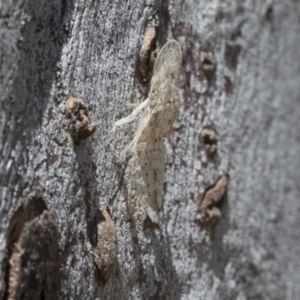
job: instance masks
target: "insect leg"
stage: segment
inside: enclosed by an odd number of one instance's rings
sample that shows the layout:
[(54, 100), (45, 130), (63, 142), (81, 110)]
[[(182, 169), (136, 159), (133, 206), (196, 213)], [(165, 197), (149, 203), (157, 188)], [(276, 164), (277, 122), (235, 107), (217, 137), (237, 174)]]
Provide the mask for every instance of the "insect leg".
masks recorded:
[(127, 103), (126, 106), (128, 108), (134, 108), (138, 107), (141, 103)]
[(149, 103), (149, 98), (146, 99), (146, 100), (142, 102), (139, 106), (134, 109), (130, 115), (121, 119), (114, 123), (113, 127), (111, 131), (114, 132), (116, 131), (116, 127), (118, 127), (128, 123), (132, 122), (136, 117)]

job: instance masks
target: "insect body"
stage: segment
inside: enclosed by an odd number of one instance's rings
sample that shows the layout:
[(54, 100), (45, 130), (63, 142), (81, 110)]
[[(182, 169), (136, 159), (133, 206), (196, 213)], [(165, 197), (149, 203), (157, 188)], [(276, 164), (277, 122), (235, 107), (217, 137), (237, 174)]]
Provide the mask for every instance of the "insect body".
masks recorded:
[(133, 121), (144, 108), (145, 110), (141, 117), (140, 123), (135, 133), (133, 140), (129, 143), (121, 154), (121, 159), (126, 157), (127, 151), (132, 147), (136, 147), (141, 143), (152, 143), (165, 137), (170, 130), (177, 116), (180, 104), (178, 87), (179, 75), (182, 60), (182, 56), (180, 46), (175, 40), (171, 40), (161, 49), (156, 59), (153, 72), (153, 76), (151, 80), (151, 86), (149, 95), (147, 99), (136, 107), (130, 115), (116, 122), (112, 130), (113, 132), (117, 127)]
[(135, 215), (136, 219), (146, 220), (145, 215), (149, 217), (152, 222), (158, 223), (159, 219), (159, 214), (162, 203), (162, 199), (165, 167), (165, 149), (163, 139), (169, 132), (177, 116), (180, 103), (178, 85), (182, 56), (180, 46), (175, 40), (171, 40), (160, 51), (155, 62), (149, 95), (147, 99), (136, 107), (130, 115), (118, 121), (114, 124), (113, 131), (118, 127), (134, 120), (139, 113), (144, 110), (133, 139), (122, 152), (120, 156), (120, 161), (124, 160), (129, 149), (131, 149), (132, 153), (128, 177), (128, 205), (130, 214)]

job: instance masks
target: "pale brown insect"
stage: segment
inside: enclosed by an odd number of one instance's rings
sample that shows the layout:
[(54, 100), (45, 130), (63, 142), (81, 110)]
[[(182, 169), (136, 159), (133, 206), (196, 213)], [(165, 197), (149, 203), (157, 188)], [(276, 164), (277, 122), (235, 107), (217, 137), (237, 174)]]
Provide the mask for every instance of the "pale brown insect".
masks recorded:
[(180, 103), (178, 84), (182, 57), (180, 45), (174, 40), (170, 40), (159, 52), (154, 65), (153, 74), (148, 98), (140, 104), (130, 105), (135, 107), (132, 113), (128, 116), (118, 121), (114, 124), (113, 131), (119, 126), (133, 121), (142, 110), (144, 111), (141, 117), (140, 122), (132, 140), (121, 153), (120, 157), (120, 161), (124, 161), (130, 148), (132, 155), (128, 170), (128, 193), (127, 200), (130, 216), (136, 221), (140, 220), (144, 225), (152, 223), (159, 223), (160, 217), (160, 212), (162, 204), (165, 167), (165, 148), (163, 139), (169, 132), (177, 116)]
[(178, 85), (180, 69), (182, 61), (182, 55), (180, 46), (178, 42), (174, 40), (170, 40), (160, 51), (156, 59), (153, 71), (153, 76), (151, 80), (151, 86), (148, 98), (140, 104), (128, 105), (132, 106), (136, 107), (130, 115), (117, 121), (114, 125), (112, 131), (115, 131), (117, 127), (133, 121), (142, 110), (145, 110), (141, 117), (140, 122), (132, 140), (122, 152), (120, 156), (121, 160), (125, 159), (127, 151), (132, 147), (136, 148), (140, 143), (152, 143), (164, 138), (170, 130), (177, 116), (179, 108), (180, 102)]

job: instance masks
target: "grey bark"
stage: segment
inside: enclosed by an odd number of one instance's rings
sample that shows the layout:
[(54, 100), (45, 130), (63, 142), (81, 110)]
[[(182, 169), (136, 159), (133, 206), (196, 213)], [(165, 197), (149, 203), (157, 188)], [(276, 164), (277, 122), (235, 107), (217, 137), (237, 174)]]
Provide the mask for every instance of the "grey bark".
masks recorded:
[[(1, 68), (0, 153), (1, 187), (0, 220), (0, 299), (33, 299), (74, 299), (300, 299), (299, 219), (300, 205), (300, 121), (300, 8), (297, 1), (172, 0), (168, 1), (65, 1), (7, 0), (0, 3)], [(114, 137), (110, 132), (113, 122), (128, 114), (124, 103), (144, 101), (149, 89), (149, 81), (139, 81), (139, 55), (147, 25), (156, 18), (160, 21), (156, 26), (156, 39), (161, 46), (173, 37), (181, 44), (184, 56), (181, 77), (181, 108), (174, 129), (166, 139), (166, 167), (162, 216), (160, 226), (141, 226), (129, 218), (123, 177), (126, 167), (116, 164), (116, 155), (131, 140), (135, 125), (124, 126)], [(116, 261), (107, 267), (109, 279), (102, 281), (96, 276), (96, 267), (93, 262), (93, 252), (97, 245), (97, 223), (104, 216), (99, 213), (99, 206), (106, 204), (116, 231)], [(71, 138), (71, 122), (64, 113), (66, 100), (70, 94), (79, 96), (89, 108), (91, 121), (98, 124), (95, 133), (79, 144)], [(205, 193), (224, 173), (229, 175), (228, 191), (221, 207), (222, 215), (216, 226), (203, 226), (200, 206)], [(26, 276), (26, 268), (19, 270), (10, 267), (23, 260), (44, 262), (44, 275), (39, 267), (35, 275), (37, 282), (33, 287)], [(211, 128), (217, 133), (217, 152), (211, 157), (198, 140), (203, 128)], [(216, 71), (209, 75), (201, 65), (199, 57), (201, 51), (214, 53)], [(40, 212), (37, 203), (42, 203), (51, 212)], [(51, 243), (40, 248), (33, 243), (47, 243), (47, 235)], [(16, 245), (25, 251), (27, 255), (14, 251)], [(14, 286), (24, 275), (23, 286)], [(17, 294), (9, 294), (12, 288), (20, 289)], [(51, 294), (51, 283), (56, 291)]]

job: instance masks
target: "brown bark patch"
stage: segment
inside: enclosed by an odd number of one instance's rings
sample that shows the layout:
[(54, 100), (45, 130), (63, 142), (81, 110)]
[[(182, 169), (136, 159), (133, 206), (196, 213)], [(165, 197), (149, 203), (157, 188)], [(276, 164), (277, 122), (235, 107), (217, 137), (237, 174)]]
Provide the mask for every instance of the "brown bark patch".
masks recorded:
[(106, 205), (101, 205), (99, 209), (97, 227), (97, 246), (93, 250), (93, 259), (96, 270), (96, 275), (97, 279), (101, 282), (105, 282), (109, 280), (113, 271), (114, 271), (116, 263), (117, 250), (116, 246), (117, 234), (115, 226), (111, 218)]
[(159, 23), (158, 16), (154, 16), (154, 17), (149, 23), (148, 21), (147, 27), (145, 31), (142, 45), (141, 49), (139, 53), (139, 70), (141, 81), (144, 82), (148, 81), (152, 77), (154, 64), (160, 47), (159, 46), (157, 38), (157, 34)]
[(78, 144), (87, 138), (95, 132), (97, 124), (91, 122), (87, 106), (85, 104), (82, 100), (74, 96), (70, 96), (67, 100), (65, 106), (65, 111), (67, 118), (71, 119), (72, 125), (71, 131), (74, 142)]
[(10, 213), (10, 218), (8, 232), (7, 251), (8, 249), (8, 262), (6, 276), (6, 291), (4, 299), (12, 300), (17, 299), (33, 300), (38, 299), (58, 299), (60, 290), (60, 259), (58, 243), (58, 233), (54, 214), (48, 210), (42, 195), (41, 191), (38, 189), (29, 194), (26, 198), (22, 198), (14, 209)]
[(219, 177), (213, 186), (208, 189), (205, 193), (202, 201), (200, 205), (199, 209), (203, 216), (203, 224), (206, 225), (211, 226), (215, 226), (221, 216), (220, 206), (222, 201), (225, 197), (227, 191), (227, 187), (229, 182), (229, 176), (226, 174)]

